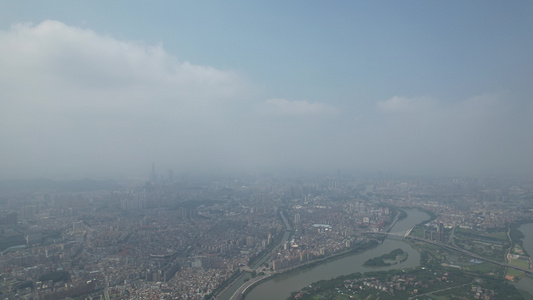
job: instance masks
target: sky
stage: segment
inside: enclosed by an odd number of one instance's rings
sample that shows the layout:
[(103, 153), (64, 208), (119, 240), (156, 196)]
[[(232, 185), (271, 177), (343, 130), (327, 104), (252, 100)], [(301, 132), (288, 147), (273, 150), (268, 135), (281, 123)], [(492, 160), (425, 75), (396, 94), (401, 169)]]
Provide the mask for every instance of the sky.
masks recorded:
[(29, 178), (124, 178), (148, 176), (153, 161), (158, 172), (251, 172), (293, 170), (314, 172), (344, 170), (414, 174), (444, 174), (458, 176), (533, 175), (533, 2), (529, 1), (218, 1), (0, 1), (0, 179)]

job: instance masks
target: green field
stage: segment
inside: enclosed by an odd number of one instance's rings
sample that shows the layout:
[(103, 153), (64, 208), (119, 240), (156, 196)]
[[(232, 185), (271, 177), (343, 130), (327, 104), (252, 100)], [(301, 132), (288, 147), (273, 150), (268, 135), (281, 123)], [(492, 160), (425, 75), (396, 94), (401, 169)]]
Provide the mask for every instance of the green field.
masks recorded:
[(467, 270), (483, 273), (487, 273), (485, 274), (492, 273), (490, 272), (496, 273), (502, 269), (503, 267), (490, 263), (486, 262), (484, 262), (480, 264), (474, 264), (466, 267)]
[(515, 270), (517, 269), (508, 268), (506, 275), (517, 277), (518, 277), (524, 274), (524, 272), (523, 271)]
[(526, 269), (529, 269), (529, 261), (527, 260), (516, 259), (512, 259), (510, 263), (511, 265), (519, 267)]
[(506, 232), (504, 231), (499, 231), (495, 232), (489, 233), (486, 235), (488, 236), (495, 239), (506, 242), (508, 241), (508, 237)]
[(425, 237), (424, 236), (424, 228), (418, 226), (414, 228), (413, 228), (409, 235), (421, 238)]
[(490, 232), (486, 232), (482, 231), (466, 229), (457, 228), (455, 232), (456, 236), (460, 236), (478, 238), (480, 239), (491, 240), (502, 242), (508, 242), (508, 240), (507, 231), (503, 230)]

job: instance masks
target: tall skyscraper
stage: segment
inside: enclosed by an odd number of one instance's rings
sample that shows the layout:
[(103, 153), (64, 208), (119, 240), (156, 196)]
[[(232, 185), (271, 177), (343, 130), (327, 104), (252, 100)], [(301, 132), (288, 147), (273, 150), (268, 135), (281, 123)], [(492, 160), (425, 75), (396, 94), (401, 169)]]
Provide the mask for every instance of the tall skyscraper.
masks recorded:
[(444, 242), (444, 227), (442, 223), (439, 223), (437, 227), (437, 236), (438, 242)]
[(156, 182), (157, 180), (157, 175), (155, 171), (155, 164), (156, 163), (152, 162), (152, 170), (150, 176), (150, 181), (152, 182)]

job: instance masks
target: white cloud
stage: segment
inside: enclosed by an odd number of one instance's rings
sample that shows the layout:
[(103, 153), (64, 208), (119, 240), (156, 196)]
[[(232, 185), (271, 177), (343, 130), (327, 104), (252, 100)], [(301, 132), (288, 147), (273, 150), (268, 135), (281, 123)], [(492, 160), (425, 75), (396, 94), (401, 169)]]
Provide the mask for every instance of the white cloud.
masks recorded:
[[(72, 27), (56, 21), (46, 21), (36, 26), (29, 24), (19, 24), (12, 27), (10, 31), (0, 33), (1, 44), (0, 49), (0, 63), (4, 68), (0, 75), (3, 82), (34, 84), (38, 87), (46, 86), (51, 89), (60, 85), (61, 89), (89, 88), (93, 91), (122, 91), (126, 89), (134, 89), (138, 92), (176, 97), (191, 97), (195, 99), (223, 98), (234, 97), (243, 91), (243, 80), (235, 73), (216, 69), (211, 67), (194, 65), (188, 62), (181, 62), (166, 52), (161, 45), (151, 46), (136, 42), (121, 41), (108, 36), (97, 34), (91, 30)], [(178, 99), (176, 100), (189, 101), (193, 99)]]
[(396, 113), (413, 113), (422, 112), (426, 111), (430, 109), (434, 106), (435, 102), (434, 100), (426, 97), (411, 98), (395, 96), (387, 100), (378, 102), (377, 105), (378, 110), (383, 112)]
[[(34, 170), (55, 167), (75, 168), (77, 163), (80, 169), (100, 166), (109, 167), (130, 164), (137, 160), (152, 161), (164, 156), (167, 161), (180, 150), (185, 160), (202, 160), (194, 149), (211, 147), (207, 141), (211, 138), (216, 143), (221, 127), (229, 126), (227, 122), (243, 105), (244, 100), (253, 90), (247, 80), (237, 73), (182, 61), (171, 55), (160, 45), (147, 45), (139, 42), (125, 41), (55, 21), (45, 21), (37, 25), (18, 24), (5, 31), (0, 31), (0, 146), (1, 150), (0, 167), (5, 173), (14, 170), (22, 174), (25, 168)], [(198, 135), (204, 139), (195, 139)]]
[(307, 101), (291, 101), (283, 99), (269, 99), (265, 101), (263, 108), (265, 113), (270, 114), (278, 115), (295, 116), (310, 116), (329, 115), (333, 115), (338, 114), (339, 111), (336, 108), (326, 104), (320, 103), (311, 103)]

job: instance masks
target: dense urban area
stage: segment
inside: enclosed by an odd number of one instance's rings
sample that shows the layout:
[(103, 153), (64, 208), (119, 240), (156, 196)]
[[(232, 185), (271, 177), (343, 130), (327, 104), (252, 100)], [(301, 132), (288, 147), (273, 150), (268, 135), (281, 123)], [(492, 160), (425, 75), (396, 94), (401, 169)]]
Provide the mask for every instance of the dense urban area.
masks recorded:
[[(428, 298), (438, 291), (467, 299), (499, 299), (503, 296), (527, 297), (510, 284), (527, 276), (532, 262), (521, 242), (521, 234), (516, 227), (533, 220), (533, 183), (528, 181), (479, 178), (398, 176), (387, 174), (354, 175), (339, 171), (324, 175), (259, 174), (255, 175), (175, 175), (171, 170), (162, 177), (153, 170), (148, 181), (122, 182), (84, 180), (65, 182), (47, 180), (5, 181), (0, 184), (0, 298), (9, 299), (223, 299), (222, 295), (243, 274), (250, 274), (256, 281), (330, 258), (368, 249), (382, 242), (392, 226), (402, 217), (402, 208), (421, 209), (433, 217), (410, 230), (404, 240), (421, 253), (421, 266), (411, 270), (397, 270), (372, 274), (356, 274), (338, 279), (333, 283), (316, 284), (294, 294), (292, 298), (312, 299), (315, 294), (330, 299), (368, 299), (406, 298), (424, 295)], [(391, 253), (393, 264), (402, 261), (400, 250), (395, 263), (395, 253)], [(231, 298), (238, 299), (245, 296), (237, 293)], [(388, 263), (385, 256), (378, 264)]]

